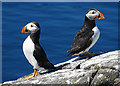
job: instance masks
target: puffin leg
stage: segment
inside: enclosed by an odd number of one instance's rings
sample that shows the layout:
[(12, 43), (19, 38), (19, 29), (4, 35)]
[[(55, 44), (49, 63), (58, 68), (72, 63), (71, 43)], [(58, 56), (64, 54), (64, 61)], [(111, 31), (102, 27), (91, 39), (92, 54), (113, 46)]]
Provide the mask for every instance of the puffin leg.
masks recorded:
[(94, 55), (94, 54), (89, 52), (88, 50), (87, 53), (89, 55)]
[(81, 54), (83, 55), (80, 54), (77, 56), (82, 57), (87, 55), (89, 54)]
[(37, 69), (34, 69), (34, 73), (33, 74), (26, 77), (25, 79), (29, 79), (33, 77), (37, 76), (38, 72)]
[(95, 55), (95, 54), (88, 52), (86, 53), (88, 54), (83, 54), (78, 56), (81, 57), (83, 57), (88, 55), (93, 56), (91, 55)]
[(99, 53), (95, 53), (95, 54), (88, 52), (86, 53), (91, 56), (95, 56), (99, 55)]
[(94, 54), (89, 52), (88, 50), (87, 53), (87, 54), (78, 55), (79, 57), (83, 57), (88, 55), (91, 56), (95, 56), (100, 55), (98, 53)]
[(100, 55), (100, 53), (93, 53), (95, 54), (88, 52), (87, 53), (88, 55), (95, 56)]
[(37, 76), (38, 74), (38, 70), (36, 68), (34, 71), (34, 76)]

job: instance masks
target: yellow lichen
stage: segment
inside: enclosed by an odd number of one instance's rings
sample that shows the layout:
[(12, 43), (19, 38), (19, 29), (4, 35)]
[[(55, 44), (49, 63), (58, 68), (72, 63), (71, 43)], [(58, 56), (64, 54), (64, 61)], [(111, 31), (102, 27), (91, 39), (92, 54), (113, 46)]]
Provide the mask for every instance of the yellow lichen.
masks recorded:
[(79, 83), (75, 82), (73, 83), (76, 85)]
[(99, 69), (100, 68), (97, 64), (96, 66), (95, 64), (94, 69)]

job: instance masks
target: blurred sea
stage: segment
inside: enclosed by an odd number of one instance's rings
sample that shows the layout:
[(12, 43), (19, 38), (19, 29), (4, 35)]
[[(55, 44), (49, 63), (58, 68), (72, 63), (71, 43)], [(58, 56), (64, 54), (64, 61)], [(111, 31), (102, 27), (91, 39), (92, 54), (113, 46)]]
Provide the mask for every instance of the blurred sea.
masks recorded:
[(22, 44), (25, 39), (29, 34), (25, 34), (21, 33), (22, 28), (28, 23), (34, 21), (38, 22), (40, 24), (41, 30), (40, 43), (44, 49), (47, 55), (49, 60), (54, 64), (60, 63), (75, 57), (67, 57), (67, 53), (66, 51), (70, 49), (72, 44), (73, 39), (75, 35), (81, 28), (84, 22), (84, 18), (86, 13), (88, 9), (93, 8), (94, 8), (98, 10), (102, 13), (104, 14), (105, 18), (104, 20), (96, 20), (97, 25), (100, 30), (101, 34), (99, 39), (95, 46), (90, 49), (91, 53), (92, 52), (113, 51), (118, 49), (118, 3), (108, 2), (101, 3), (85, 2), (33, 2), (7, 2), (3, 2), (2, 5), (2, 73), (3, 78), (2, 76), (3, 83), (5, 81), (17, 79), (18, 78), (29, 74), (33, 72), (33, 68), (32, 67), (28, 62), (25, 57), (22, 50)]

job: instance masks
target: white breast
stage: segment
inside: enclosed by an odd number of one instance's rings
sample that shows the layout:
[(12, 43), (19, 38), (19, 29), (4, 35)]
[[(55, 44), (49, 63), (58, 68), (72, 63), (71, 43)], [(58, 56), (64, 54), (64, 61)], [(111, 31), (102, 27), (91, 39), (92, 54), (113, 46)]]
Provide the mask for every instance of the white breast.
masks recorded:
[(89, 51), (90, 48), (94, 46), (93, 45), (97, 42), (98, 38), (99, 40), (100, 32), (97, 26), (96, 26), (91, 30), (94, 31), (94, 35), (92, 37), (92, 41), (91, 45), (84, 51)]
[(25, 56), (31, 65), (34, 66), (34, 70), (36, 67), (38, 70), (38, 65), (36, 60), (33, 55), (34, 49), (35, 47), (33, 42), (30, 37), (29, 35), (24, 42), (23, 45), (23, 51)]

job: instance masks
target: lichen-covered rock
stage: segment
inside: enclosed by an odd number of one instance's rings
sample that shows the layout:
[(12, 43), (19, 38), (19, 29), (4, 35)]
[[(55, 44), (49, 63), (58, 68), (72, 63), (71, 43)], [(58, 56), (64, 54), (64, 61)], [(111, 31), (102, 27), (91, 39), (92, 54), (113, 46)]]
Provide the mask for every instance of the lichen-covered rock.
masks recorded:
[(110, 85), (109, 86), (114, 84), (114, 80), (118, 77), (119, 77), (119, 72), (116, 70), (111, 69), (107, 68), (106, 69), (102, 69), (98, 70), (98, 71), (95, 76), (91, 83), (91, 86), (95, 84), (98, 86), (106, 85)]
[(23, 78), (18, 79), (14, 81), (10, 81), (6, 82), (3, 83), (2, 86), (6, 86), (10, 84), (12, 84), (9, 86), (14, 86), (19, 85), (19, 86), (23, 84), (28, 84), (34, 86), (36, 84), (69, 84), (74, 84), (79, 86), (80, 83), (80, 85), (89, 86), (120, 86), (119, 72), (120, 72), (118, 59), (120, 59), (119, 55), (118, 57), (118, 52), (120, 52), (120, 51), (112, 51), (114, 52), (110, 52), (96, 56), (93, 57), (88, 59), (89, 58), (77, 57), (65, 62), (55, 65), (57, 69), (53, 71), (47, 72), (42, 73), (37, 76), (27, 80)]
[(120, 86), (120, 78), (116, 78), (114, 81), (114, 86)]

